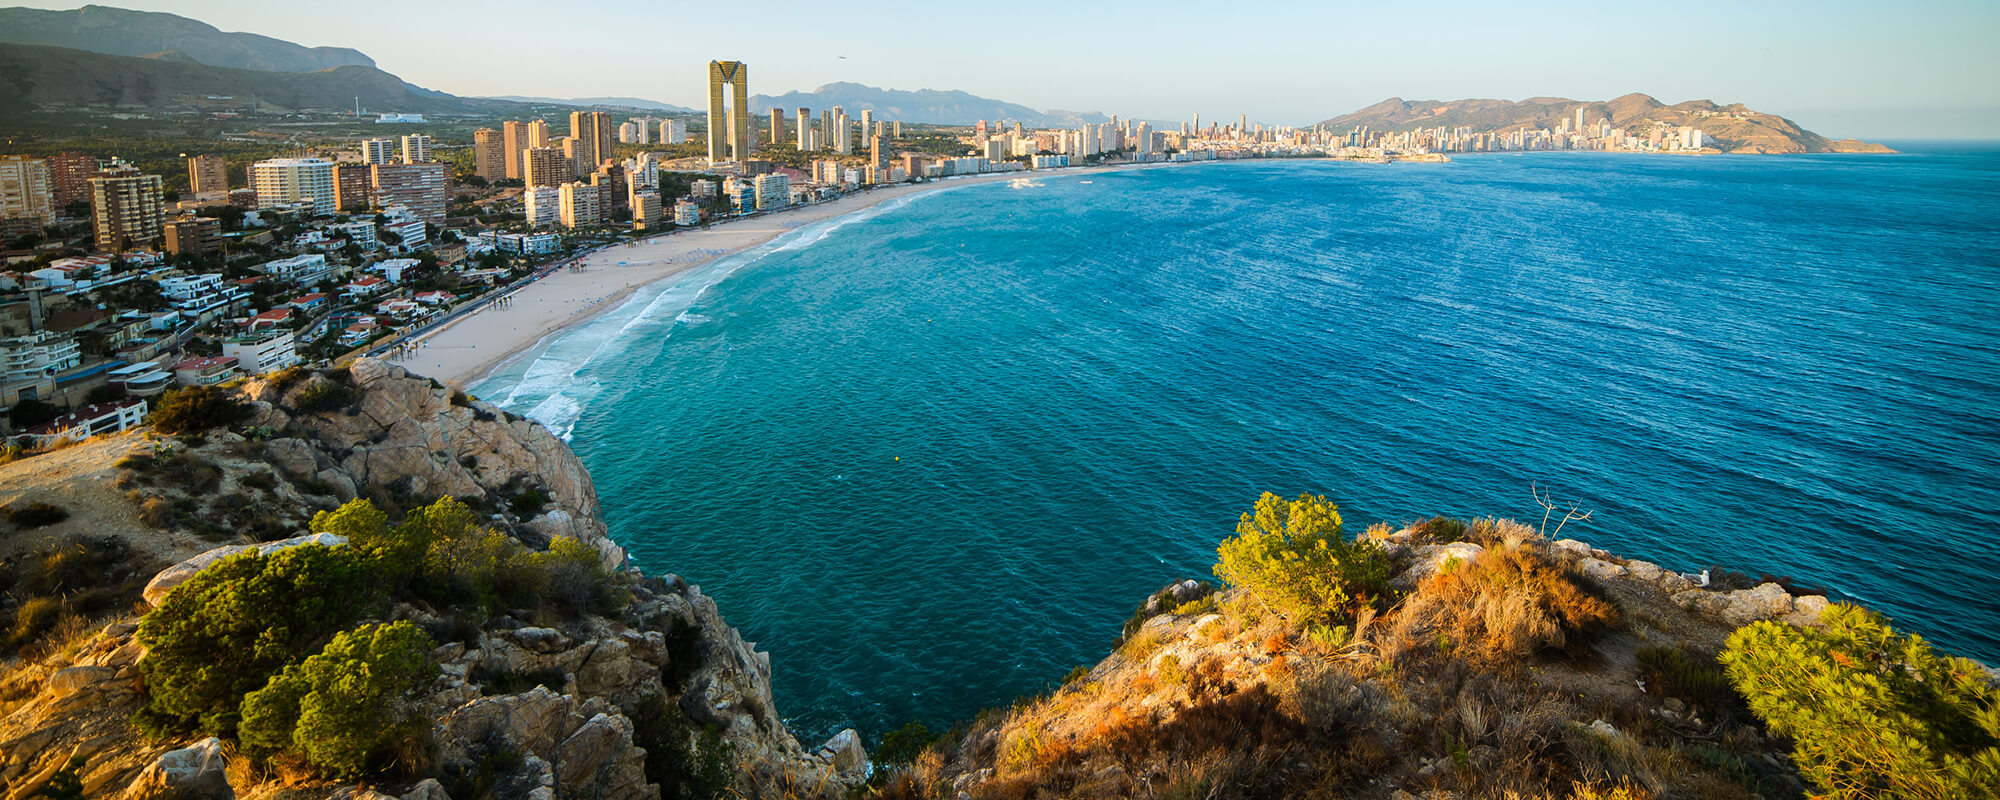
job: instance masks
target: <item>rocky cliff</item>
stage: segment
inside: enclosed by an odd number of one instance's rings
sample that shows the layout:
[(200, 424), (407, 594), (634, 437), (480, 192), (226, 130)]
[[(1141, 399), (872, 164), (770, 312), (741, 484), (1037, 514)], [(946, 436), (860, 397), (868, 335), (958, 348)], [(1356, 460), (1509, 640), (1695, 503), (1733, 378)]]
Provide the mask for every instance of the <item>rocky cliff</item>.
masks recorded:
[[(231, 392), (242, 412), (228, 425), (190, 435), (126, 434), (0, 467), (0, 505), (59, 507), (68, 518), (34, 527), (18, 523), (6, 541), (10, 614), (26, 621), (28, 607), (57, 609), (35, 636), (9, 638), (12, 654), (0, 683), (0, 792), (23, 798), (54, 781), (76, 780), (85, 796), (405, 797), (658, 798), (721, 790), (754, 797), (839, 796), (866, 778), (866, 757), (853, 730), (809, 751), (787, 731), (771, 695), (770, 661), (724, 620), (712, 599), (677, 577), (625, 569), (623, 550), (607, 537), (590, 477), (567, 446), (539, 425), (382, 362), (362, 359), (348, 371), (283, 373), (247, 383)], [(428, 762), (360, 787), (249, 765), (231, 741), (199, 736), (159, 739), (143, 735), (132, 720), (147, 696), (138, 666), (147, 649), (134, 638), (141, 617), (202, 568), (244, 548), (345, 547), (341, 537), (305, 532), (312, 515), (361, 497), (395, 514), (446, 495), (483, 512), (482, 523), (533, 549), (566, 536), (587, 543), (617, 576), (624, 600), (615, 611), (554, 621), (523, 609), (467, 620), (418, 603), (399, 602), (386, 616), (416, 622), (442, 644), (431, 654), (439, 675), (418, 700), (429, 726)], [(86, 562), (102, 568), (89, 577), (117, 596), (84, 603), (73, 587), (39, 585)], [(105, 576), (134, 564), (174, 565), (114, 584)]]

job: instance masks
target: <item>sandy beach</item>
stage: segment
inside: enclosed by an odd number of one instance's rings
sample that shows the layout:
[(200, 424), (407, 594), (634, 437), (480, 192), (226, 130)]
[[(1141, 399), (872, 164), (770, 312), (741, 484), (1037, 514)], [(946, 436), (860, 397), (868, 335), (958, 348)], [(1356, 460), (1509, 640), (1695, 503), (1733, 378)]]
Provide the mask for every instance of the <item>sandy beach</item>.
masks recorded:
[[(641, 287), (687, 272), (720, 257), (748, 249), (809, 224), (860, 211), (894, 198), (975, 183), (1037, 177), (1026, 172), (984, 175), (919, 184), (885, 187), (824, 203), (756, 217), (718, 222), (705, 229), (691, 229), (601, 250), (575, 259), (576, 269), (561, 269), (510, 294), (505, 301), (490, 304), (416, 340), (417, 345), (392, 358), (394, 362), (418, 374), (461, 385), (470, 385), (552, 333), (613, 308)], [(1064, 174), (1077, 174), (1094, 170), (1066, 170)]]

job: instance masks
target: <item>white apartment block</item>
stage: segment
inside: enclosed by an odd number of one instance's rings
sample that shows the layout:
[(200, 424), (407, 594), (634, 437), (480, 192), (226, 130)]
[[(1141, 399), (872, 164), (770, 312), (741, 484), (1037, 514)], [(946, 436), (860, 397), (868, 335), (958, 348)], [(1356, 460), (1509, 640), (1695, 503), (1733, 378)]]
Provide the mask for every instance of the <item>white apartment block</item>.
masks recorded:
[(537, 226), (559, 222), (561, 206), (560, 188), (551, 186), (529, 187), (523, 197), (524, 213), (529, 224)]
[(369, 138), (361, 141), (360, 146), (361, 164), (386, 164), (393, 163), (395, 159), (397, 143), (395, 139), (383, 138)]
[(72, 336), (45, 332), (0, 340), (0, 379), (7, 381), (31, 380), (50, 377), (78, 366), (81, 361), (80, 347)]
[(265, 208), (300, 203), (311, 204), (315, 213), (333, 213), (336, 209), (334, 163), (328, 160), (319, 158), (283, 158), (254, 162), (250, 168), (250, 183), (257, 196), (258, 208)]
[(291, 331), (272, 331), (232, 338), (225, 341), (222, 348), (223, 357), (237, 359), (238, 366), (248, 374), (259, 375), (278, 370), (300, 363), (301, 359), (296, 353), (294, 335)]
[(427, 163), (431, 161), (431, 152), (432, 138), (424, 134), (410, 134), (401, 137), (401, 148), (402, 164), (414, 164)]
[(54, 216), (52, 185), (46, 161), (18, 156), (0, 157), (0, 218), (22, 218), (35, 219), (45, 223)]
[(331, 276), (332, 270), (324, 254), (315, 253), (300, 255), (268, 262), (253, 268), (275, 279), (301, 284), (315, 283)]
[(789, 177), (783, 174), (768, 174), (757, 176), (754, 180), (757, 210), (765, 210), (781, 208), (791, 205)]

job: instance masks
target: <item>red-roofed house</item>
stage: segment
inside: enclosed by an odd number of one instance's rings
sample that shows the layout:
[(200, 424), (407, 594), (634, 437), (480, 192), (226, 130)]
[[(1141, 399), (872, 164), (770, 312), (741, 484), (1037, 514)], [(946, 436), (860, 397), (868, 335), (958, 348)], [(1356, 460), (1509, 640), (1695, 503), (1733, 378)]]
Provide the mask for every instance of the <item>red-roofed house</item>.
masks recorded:
[(341, 344), (351, 346), (358, 345), (368, 340), (377, 330), (380, 326), (371, 319), (364, 318), (344, 329), (338, 340)]
[(308, 313), (323, 309), (328, 305), (327, 295), (320, 293), (308, 293), (292, 299), (286, 304), (300, 311)]
[(237, 368), (238, 359), (234, 357), (197, 357), (178, 362), (172, 368), (177, 381), (184, 385), (195, 386), (211, 386), (227, 380), (240, 372)]
[(287, 307), (268, 310), (254, 316), (246, 323), (246, 328), (253, 332), (264, 328), (279, 327), (289, 324), (294, 309)]
[(390, 283), (382, 277), (372, 276), (363, 276), (339, 287), (342, 293), (351, 298), (357, 299), (374, 295), (390, 287)]
[(380, 302), (376, 309), (378, 313), (388, 315), (400, 315), (413, 313), (418, 310), (418, 305), (412, 300), (401, 298), (393, 298)]
[(424, 305), (448, 305), (456, 300), (456, 296), (448, 291), (430, 291), (417, 293), (414, 297), (415, 301)]

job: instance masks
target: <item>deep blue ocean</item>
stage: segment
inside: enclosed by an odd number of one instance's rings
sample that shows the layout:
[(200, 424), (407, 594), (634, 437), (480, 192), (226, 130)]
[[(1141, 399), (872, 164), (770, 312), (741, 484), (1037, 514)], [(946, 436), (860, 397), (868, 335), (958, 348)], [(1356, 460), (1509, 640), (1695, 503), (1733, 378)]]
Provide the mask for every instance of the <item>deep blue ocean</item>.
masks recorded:
[(1175, 578), (1208, 575), (1218, 542), (1262, 491), (1323, 493), (1339, 501), (1350, 528), (1439, 514), (1540, 519), (1531, 484), (1596, 512), (1563, 534), (1690, 572), (1712, 565), (1789, 576), (1871, 604), (1951, 651), (2000, 663), (2000, 147), (1963, 147), (1892, 156), (1688, 157), (1557, 154), (1470, 155), (1439, 165), (1277, 161), (1178, 166), (952, 187), (799, 229), (762, 248), (643, 291), (624, 307), (548, 341), (474, 390), (563, 430), (592, 471), (613, 533), (648, 571), (680, 573), (717, 598), (727, 618), (772, 655), (780, 708), (805, 740), (851, 724), (871, 737), (913, 718), (940, 725), (1044, 687), (1105, 654), (1123, 620), (1148, 592)]

